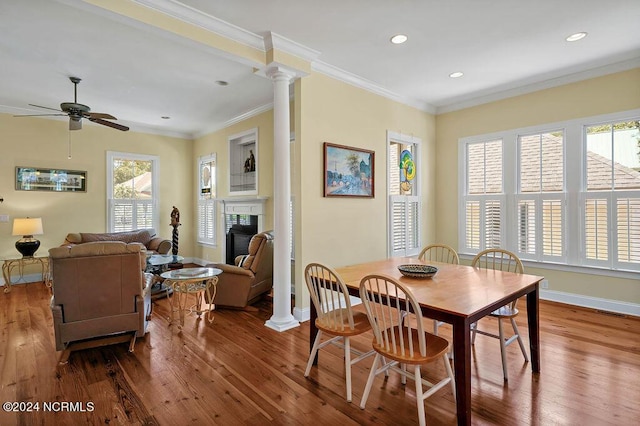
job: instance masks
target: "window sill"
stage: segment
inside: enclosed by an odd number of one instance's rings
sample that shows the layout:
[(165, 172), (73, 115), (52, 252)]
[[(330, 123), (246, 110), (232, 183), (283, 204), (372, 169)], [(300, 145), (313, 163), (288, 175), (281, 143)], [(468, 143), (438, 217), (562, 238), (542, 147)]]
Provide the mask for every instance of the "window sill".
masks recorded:
[[(522, 260), (526, 272), (528, 268), (534, 268), (552, 270), (556, 270), (565, 272), (578, 273), (593, 275), (605, 276), (626, 279), (638, 279), (639, 272), (627, 270), (615, 270), (590, 266), (580, 266), (556, 263), (544, 262), (538, 262), (527, 260)], [(460, 259), (471, 261), (475, 255), (459, 254)]]
[(219, 246), (215, 243), (214, 243), (198, 241), (197, 243), (198, 245), (210, 248), (216, 248)]

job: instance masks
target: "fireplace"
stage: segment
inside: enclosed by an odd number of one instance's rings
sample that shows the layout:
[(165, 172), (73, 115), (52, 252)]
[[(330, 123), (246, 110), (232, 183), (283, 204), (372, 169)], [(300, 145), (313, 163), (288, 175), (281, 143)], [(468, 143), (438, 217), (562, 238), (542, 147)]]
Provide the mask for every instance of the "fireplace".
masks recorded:
[(239, 255), (247, 254), (249, 242), (252, 236), (257, 233), (265, 231), (265, 207), (268, 197), (261, 197), (233, 197), (221, 199), (223, 206), (225, 229), (228, 230), (224, 247), (224, 252), (222, 257), (227, 264), (233, 264), (236, 256)]

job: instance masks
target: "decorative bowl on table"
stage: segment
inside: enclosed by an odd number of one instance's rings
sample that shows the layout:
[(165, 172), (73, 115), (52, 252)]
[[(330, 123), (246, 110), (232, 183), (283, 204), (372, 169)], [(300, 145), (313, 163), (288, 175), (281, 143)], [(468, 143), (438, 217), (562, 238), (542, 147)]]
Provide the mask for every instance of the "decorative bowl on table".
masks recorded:
[(419, 264), (406, 264), (404, 265), (399, 265), (398, 270), (405, 276), (413, 278), (431, 278), (436, 274), (438, 270), (436, 267), (427, 265)]

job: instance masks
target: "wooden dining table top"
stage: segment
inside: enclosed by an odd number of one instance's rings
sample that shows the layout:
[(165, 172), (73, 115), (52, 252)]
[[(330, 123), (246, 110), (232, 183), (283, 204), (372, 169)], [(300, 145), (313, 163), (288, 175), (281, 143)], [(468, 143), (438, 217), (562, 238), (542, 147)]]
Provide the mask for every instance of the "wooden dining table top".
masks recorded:
[[(396, 257), (387, 259), (342, 267), (336, 268), (345, 283), (352, 291), (359, 287), (361, 279), (365, 276), (371, 274), (382, 274), (392, 277), (408, 287), (422, 306), (428, 306), (439, 311), (465, 317), (473, 316), (487, 307), (518, 292), (521, 292), (541, 281), (543, 277), (533, 275), (505, 272), (489, 269), (475, 268), (470, 266), (449, 264), (431, 261), (421, 261), (416, 258), (402, 257)], [(398, 266), (405, 264), (425, 264), (434, 266), (439, 270), (432, 278), (418, 278), (406, 277), (398, 270)]]

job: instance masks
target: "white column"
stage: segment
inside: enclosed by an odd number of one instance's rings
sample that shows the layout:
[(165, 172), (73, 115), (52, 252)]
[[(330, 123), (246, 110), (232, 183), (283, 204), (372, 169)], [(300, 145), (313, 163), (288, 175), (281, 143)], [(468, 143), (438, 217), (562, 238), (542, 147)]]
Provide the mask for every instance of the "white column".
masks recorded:
[(290, 144), (289, 85), (292, 79), (293, 75), (277, 67), (273, 67), (267, 71), (267, 75), (274, 82), (274, 245), (273, 302), (273, 315), (264, 325), (277, 331), (284, 331), (299, 326), (299, 322), (294, 318), (291, 312), (291, 244), (290, 219), (289, 210), (291, 194), (290, 175)]

